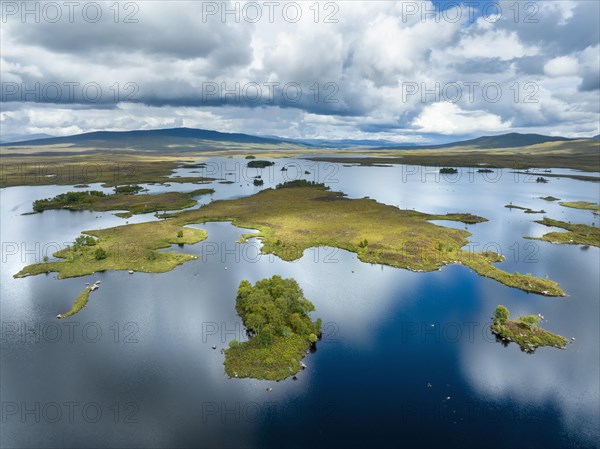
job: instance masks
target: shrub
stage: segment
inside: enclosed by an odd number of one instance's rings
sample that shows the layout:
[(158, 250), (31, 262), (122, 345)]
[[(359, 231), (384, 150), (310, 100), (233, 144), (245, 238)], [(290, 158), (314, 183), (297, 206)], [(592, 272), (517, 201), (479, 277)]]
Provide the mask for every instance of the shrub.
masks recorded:
[(177, 234), (177, 238), (182, 238), (183, 236), (183, 231), (181, 230), (179, 230)]
[(106, 259), (107, 255), (107, 253), (103, 248), (99, 247), (100, 248), (97, 248), (94, 254), (95, 255), (95, 259), (98, 260)]
[(499, 324), (503, 324), (508, 320), (510, 316), (509, 314), (509, 310), (505, 307), (501, 305), (498, 305), (495, 311), (494, 316), (494, 322)]

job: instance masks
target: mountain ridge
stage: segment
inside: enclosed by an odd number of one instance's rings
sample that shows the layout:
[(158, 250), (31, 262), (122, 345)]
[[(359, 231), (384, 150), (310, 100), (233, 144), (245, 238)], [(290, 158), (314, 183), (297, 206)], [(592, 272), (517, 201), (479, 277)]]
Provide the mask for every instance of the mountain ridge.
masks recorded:
[[(524, 134), (515, 132), (497, 135), (491, 135), (441, 144), (419, 145), (408, 143), (395, 144), (388, 141), (343, 139), (337, 140), (303, 139), (290, 139), (273, 136), (264, 137), (241, 133), (228, 133), (203, 129), (181, 127), (147, 130), (115, 131), (96, 131), (68, 136), (40, 138), (15, 142), (2, 142), (1, 147), (32, 147), (49, 145), (70, 144), (86, 147), (103, 148), (107, 146), (111, 148), (123, 147), (143, 150), (163, 149), (173, 147), (193, 149), (209, 149), (211, 142), (218, 144), (224, 143), (266, 145), (297, 145), (310, 148), (338, 148), (367, 147), (371, 150), (402, 150), (439, 149), (466, 146), (481, 149), (506, 148), (515, 148), (550, 142), (561, 142), (586, 139), (576, 139), (557, 136), (548, 136), (532, 133)], [(598, 139), (597, 135), (591, 139)]]

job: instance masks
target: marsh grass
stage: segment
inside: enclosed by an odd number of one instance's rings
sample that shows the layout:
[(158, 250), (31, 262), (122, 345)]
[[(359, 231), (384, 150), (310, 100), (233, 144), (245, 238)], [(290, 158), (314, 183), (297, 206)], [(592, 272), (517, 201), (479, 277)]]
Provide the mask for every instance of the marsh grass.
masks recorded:
[[(500, 341), (506, 344), (513, 342), (517, 343), (524, 352), (532, 353), (539, 347), (545, 346), (565, 349), (569, 342), (565, 337), (552, 333), (541, 328), (538, 325), (542, 318), (537, 315), (521, 316), (514, 320), (510, 320), (508, 315), (506, 319), (496, 317), (491, 327), (491, 331), (495, 334)], [(497, 311), (503, 306), (498, 306)]]
[[(183, 225), (228, 220), (238, 227), (256, 229), (260, 232), (251, 236), (260, 238), (263, 244), (261, 251), (266, 254), (272, 253), (287, 261), (299, 260), (305, 250), (312, 247), (327, 246), (340, 248), (357, 254), (359, 260), (367, 263), (380, 264), (417, 271), (432, 271), (449, 264), (457, 263), (466, 265), (479, 274), (519, 289), (551, 296), (564, 296), (563, 292), (555, 281), (508, 273), (494, 266), (502, 258), (493, 252), (480, 253), (461, 249), (468, 244), (469, 232), (433, 224), (428, 220), (449, 220), (475, 223), (487, 220), (470, 214), (431, 215), (411, 210), (403, 210), (368, 199), (347, 199), (343, 193), (330, 191), (318, 185), (290, 188), (266, 189), (252, 196), (239, 199), (214, 201), (198, 209), (166, 215), (169, 219), (163, 221), (124, 226), (86, 233), (100, 238), (100, 244), (129, 244), (150, 250), (167, 246)], [(32, 265), (23, 269), (17, 276), (58, 270), (61, 277), (77, 276), (102, 269), (135, 269), (139, 271), (167, 271), (192, 257), (184, 254), (156, 253), (158, 262), (145, 260), (144, 253), (132, 256), (128, 262), (118, 262), (110, 255), (103, 261), (89, 262), (87, 254), (73, 253), (71, 261)], [(192, 240), (199, 241), (206, 237), (203, 231), (184, 229), (184, 233), (197, 232)], [(70, 256), (67, 251), (57, 253), (57, 258)], [(360, 244), (367, 239), (369, 245)]]
[(545, 217), (542, 219), (535, 222), (550, 227), (556, 227), (564, 229), (569, 232), (552, 232), (545, 234), (541, 237), (537, 238), (531, 237), (527, 237), (528, 239), (535, 240), (543, 240), (551, 243), (564, 244), (571, 244), (586, 245), (600, 247), (600, 228), (583, 224), (573, 224)]

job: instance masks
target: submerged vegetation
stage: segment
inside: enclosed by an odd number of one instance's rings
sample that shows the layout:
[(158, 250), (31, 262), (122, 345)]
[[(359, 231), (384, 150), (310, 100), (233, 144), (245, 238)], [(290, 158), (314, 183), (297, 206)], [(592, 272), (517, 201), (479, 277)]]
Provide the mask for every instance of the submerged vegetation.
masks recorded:
[(517, 343), (523, 352), (532, 353), (540, 346), (547, 346), (565, 349), (568, 343), (567, 339), (559, 335), (547, 331), (537, 326), (542, 319), (541, 315), (530, 315), (520, 317), (514, 320), (510, 320), (509, 310), (500, 304), (495, 311), (491, 331), (496, 335), (497, 339), (507, 345), (511, 342)]
[(194, 206), (197, 202), (191, 197), (207, 194), (214, 193), (214, 189), (199, 189), (188, 193), (172, 192), (136, 195), (142, 188), (138, 186), (116, 186), (114, 194), (108, 195), (100, 191), (79, 191), (60, 194), (52, 198), (37, 200), (33, 202), (33, 212), (41, 212), (52, 209), (107, 211), (114, 210), (125, 210), (129, 212), (115, 214), (125, 218), (136, 214), (170, 210), (178, 210)]
[(600, 228), (583, 224), (573, 224), (545, 217), (544, 219), (535, 222), (546, 226), (555, 227), (564, 229), (569, 232), (554, 232), (548, 233), (538, 238), (528, 237), (529, 239), (546, 241), (551, 243), (568, 244), (573, 244), (586, 245), (600, 247)]
[[(498, 281), (508, 286), (549, 296), (564, 296), (562, 289), (553, 281), (501, 270), (493, 264), (503, 259), (498, 254), (490, 252), (478, 252), (462, 248), (468, 244), (469, 231), (438, 226), (429, 220), (448, 220), (475, 223), (487, 220), (470, 214), (431, 215), (412, 210), (403, 210), (368, 199), (347, 199), (343, 193), (330, 191), (319, 185), (300, 185), (295, 180), (294, 184), (286, 184), (277, 189), (266, 189), (254, 195), (234, 200), (214, 201), (200, 208), (167, 215), (167, 220), (85, 232), (105, 242), (124, 242), (140, 246), (147, 251), (169, 246), (183, 225), (217, 221), (230, 221), (236, 226), (259, 230), (251, 236), (260, 238), (263, 244), (261, 252), (274, 254), (288, 261), (298, 260), (307, 248), (323, 246), (335, 247), (356, 253), (359, 259), (366, 263), (383, 264), (415, 271), (432, 271), (449, 264), (464, 264), (479, 274)], [(24, 268), (18, 275), (36, 274), (51, 271), (58, 271), (61, 277), (75, 276), (97, 271), (97, 263), (105, 263), (104, 269), (137, 269), (143, 267), (140, 271), (165, 271), (193, 257), (181, 254), (153, 252), (161, 258), (177, 258), (162, 264), (148, 261), (143, 251), (131, 256), (129, 261), (123, 260), (113, 268), (108, 262), (113, 260), (109, 249), (107, 259), (90, 263), (88, 255), (64, 250), (57, 257), (70, 255), (69, 261), (37, 264)], [(193, 243), (204, 239), (203, 231), (185, 228)]]
[(231, 341), (229, 349), (225, 350), (225, 371), (231, 377), (248, 377), (269, 380), (282, 380), (296, 373), (302, 369), (301, 361), (311, 345), (315, 345), (321, 334), (321, 319), (313, 322), (309, 316), (310, 312), (314, 311), (314, 305), (305, 298), (301, 289), (295, 280), (282, 278), (276, 275), (271, 278), (258, 281), (253, 287), (248, 280), (241, 281), (236, 300), (236, 310), (241, 317), (250, 339), (245, 342)]

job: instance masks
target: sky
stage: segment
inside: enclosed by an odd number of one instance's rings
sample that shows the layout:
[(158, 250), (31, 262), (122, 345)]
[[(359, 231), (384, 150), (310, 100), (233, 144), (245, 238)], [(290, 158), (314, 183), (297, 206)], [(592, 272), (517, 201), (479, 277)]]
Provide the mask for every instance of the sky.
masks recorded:
[(2, 141), (35, 134), (68, 135), (91, 131), (190, 127), (288, 138), (382, 140), (403, 143), (435, 143), (509, 132), (530, 132), (571, 137), (586, 137), (600, 134), (600, 1), (555, 1), (524, 2), (506, 1), (302, 2), (85, 2), (1, 2), (0, 55), (1, 104), (0, 127)]

